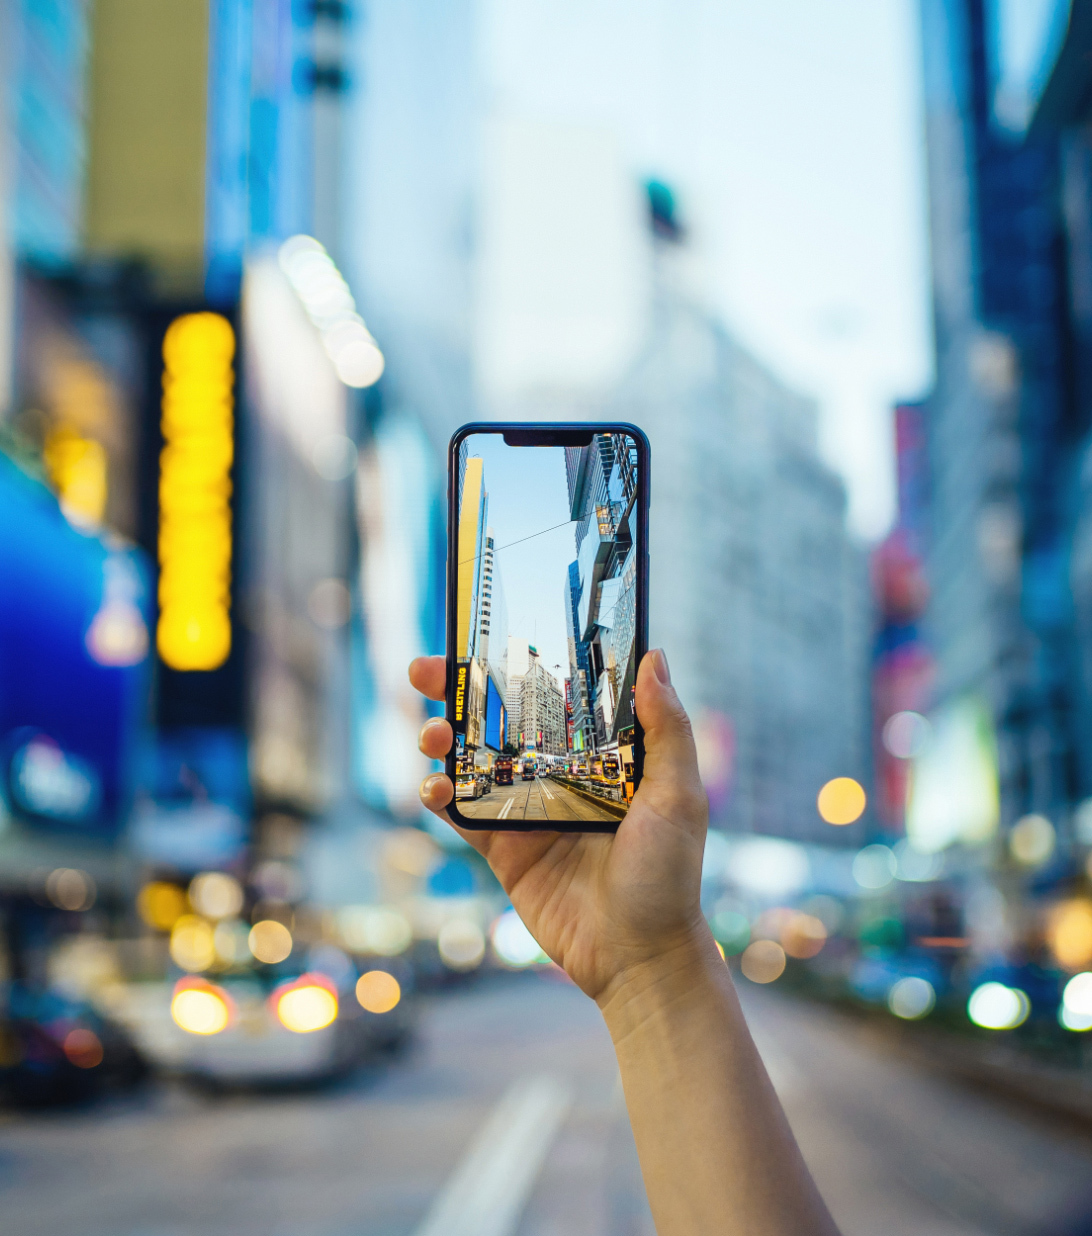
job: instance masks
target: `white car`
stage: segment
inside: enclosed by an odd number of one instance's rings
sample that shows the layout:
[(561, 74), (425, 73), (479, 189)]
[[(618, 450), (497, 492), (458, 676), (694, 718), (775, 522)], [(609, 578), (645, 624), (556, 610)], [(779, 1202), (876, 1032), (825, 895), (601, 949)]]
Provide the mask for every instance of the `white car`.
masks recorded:
[(472, 773), (457, 774), (455, 791), (456, 799), (470, 798), (475, 799), (479, 798), (484, 792), (481, 778)]

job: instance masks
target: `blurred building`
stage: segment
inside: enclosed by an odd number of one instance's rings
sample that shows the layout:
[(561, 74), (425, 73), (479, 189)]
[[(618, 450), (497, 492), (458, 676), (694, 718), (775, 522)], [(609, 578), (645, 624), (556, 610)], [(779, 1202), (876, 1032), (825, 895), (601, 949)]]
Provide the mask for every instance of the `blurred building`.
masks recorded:
[(1056, 2), (1036, 57), (1032, 61), (1025, 113), (1032, 141), (1057, 143), (1059, 152), (1058, 209), (1064, 231), (1069, 396), (1067, 445), (1072, 462), (1066, 473), (1065, 507), (1072, 521), (1072, 543), (1068, 566), (1073, 605), (1076, 675), (1080, 690), (1075, 710), (1077, 791), (1082, 798), (1092, 794), (1092, 456), (1088, 430), (1092, 427), (1092, 143), (1088, 128), (1092, 79), (1088, 58), (1092, 50), (1092, 10), (1086, 0), (1062, 3)]
[[(819, 787), (834, 776), (864, 777), (867, 765), (866, 622), (867, 588), (863, 557), (846, 536), (844, 486), (817, 454), (815, 405), (782, 385), (680, 289), (674, 278), (678, 229), (658, 234), (658, 293), (650, 342), (609, 409), (647, 430), (654, 450), (650, 529), (650, 641), (665, 648), (677, 688), (694, 719), (701, 765), (718, 825), (803, 839), (834, 839), (815, 809)], [(862, 834), (858, 824), (838, 831), (837, 839), (850, 843)]]
[(1090, 792), (1088, 710), (1078, 672), (1080, 638), (1070, 585), (1071, 557), (1083, 446), (1089, 423), (1088, 402), (1076, 395), (1062, 190), (1066, 160), (1057, 138), (1026, 131), (1067, 19), (1069, 4), (1044, 4), (1023, 15), (981, 0), (922, 0), (922, 15), (937, 377), (926, 411), (931, 489), (926, 557), (931, 596), (925, 629), (936, 658), (935, 708), (943, 730), (954, 735), (951, 720), (962, 715), (993, 763), (999, 789), (982, 784), (971, 794), (952, 784), (948, 800), (965, 804), (941, 822), (934, 811), (924, 842), (933, 848), (954, 840), (981, 841), (1032, 812), (1064, 829), (1071, 804)]
[[(3, 449), (48, 482), (68, 523), (96, 534), (154, 581), (143, 655), (154, 674), (151, 709), (132, 707), (131, 746), (112, 755), (138, 799), (133, 841), (142, 860), (183, 870), (239, 862), (254, 820), (299, 821), (329, 806), (349, 760), (347, 659), (357, 398), (351, 389), (368, 383), (339, 350), (334, 326), (366, 334), (331, 256), (314, 240), (304, 252), (277, 251), (295, 233), (317, 234), (336, 254), (343, 169), (339, 114), (348, 82), (340, 58), (348, 8), (229, 2), (215, 5), (22, 0), (4, 10), (10, 180), (5, 208), (14, 264), (16, 317), (11, 408), (3, 428)], [(116, 617), (140, 592), (112, 567), (106, 571), (102, 603)], [(313, 308), (318, 285), (335, 294), (338, 314)], [(69, 709), (91, 716), (94, 705), (83, 695)], [(61, 558), (48, 566), (64, 578)], [(120, 809), (114, 831), (130, 818)]]
[(929, 600), (923, 562), (925, 523), (928, 513), (928, 473), (923, 404), (905, 403), (895, 408), (895, 430), (897, 493), (897, 518), (895, 526), (871, 555), (872, 590), (877, 619), (872, 662), (872, 732), (873, 808), (883, 831), (897, 837), (904, 833), (912, 754), (920, 744), (921, 717), (932, 701), (932, 658), (921, 632), (921, 622)]

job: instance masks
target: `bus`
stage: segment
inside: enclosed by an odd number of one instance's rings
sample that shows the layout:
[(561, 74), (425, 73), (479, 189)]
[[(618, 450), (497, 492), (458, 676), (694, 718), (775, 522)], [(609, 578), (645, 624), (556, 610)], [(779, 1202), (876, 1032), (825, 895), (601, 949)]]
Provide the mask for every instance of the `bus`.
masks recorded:
[(498, 757), (494, 762), (493, 769), (494, 779), (495, 785), (509, 785), (513, 784), (513, 761), (511, 757)]
[(597, 791), (611, 798), (626, 800), (624, 775), (619, 751), (609, 751), (593, 758), (590, 779)]
[(534, 757), (527, 757), (521, 762), (520, 773), (522, 780), (534, 780), (536, 776), (536, 763)]

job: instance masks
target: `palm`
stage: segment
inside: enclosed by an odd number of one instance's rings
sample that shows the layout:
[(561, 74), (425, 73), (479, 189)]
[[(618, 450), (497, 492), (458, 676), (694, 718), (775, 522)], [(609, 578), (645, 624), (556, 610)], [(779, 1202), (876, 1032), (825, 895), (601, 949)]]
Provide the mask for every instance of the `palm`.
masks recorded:
[[(686, 939), (700, 921), (700, 874), (708, 807), (698, 774), (694, 745), (686, 715), (667, 679), (658, 679), (648, 654), (641, 663), (636, 682), (636, 708), (647, 734), (644, 778), (616, 835), (459, 830), (464, 838), (485, 856), (513, 905), (542, 948), (588, 995), (599, 996), (615, 974), (663, 952), (676, 939)], [(410, 668), (411, 682), (432, 699), (444, 699), (445, 669), (443, 658), (420, 658)], [(449, 723), (437, 717), (422, 728), (421, 750), (432, 758), (444, 758), (453, 740)], [(445, 817), (454, 789), (446, 775), (427, 777), (421, 792), (426, 806)]]
[(662, 950), (665, 940), (688, 929), (699, 891), (695, 886), (680, 902), (680, 885), (693, 884), (693, 873), (700, 870), (701, 840), (656, 813), (639, 794), (616, 835), (491, 832), (464, 835), (485, 855), (520, 916), (545, 952), (590, 996), (597, 996), (620, 965), (641, 960), (644, 954)]

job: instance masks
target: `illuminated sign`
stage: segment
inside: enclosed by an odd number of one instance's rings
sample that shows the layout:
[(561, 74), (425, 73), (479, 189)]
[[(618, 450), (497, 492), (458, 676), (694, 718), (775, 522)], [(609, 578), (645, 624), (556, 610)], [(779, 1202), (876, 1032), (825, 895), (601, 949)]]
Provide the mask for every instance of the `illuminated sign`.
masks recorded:
[(455, 698), (455, 708), (454, 729), (458, 732), (465, 733), (467, 724), (466, 701), (468, 683), (469, 661), (463, 660), (456, 665)]
[(164, 664), (181, 671), (211, 671), (223, 664), (231, 650), (230, 597), (232, 552), (231, 487), (230, 473), (233, 461), (233, 359), (236, 340), (230, 323), (221, 315), (207, 312), (179, 316), (169, 327), (163, 343), (164, 372), (161, 428), (165, 442), (160, 461), (158, 557), (160, 566), (157, 647)]

